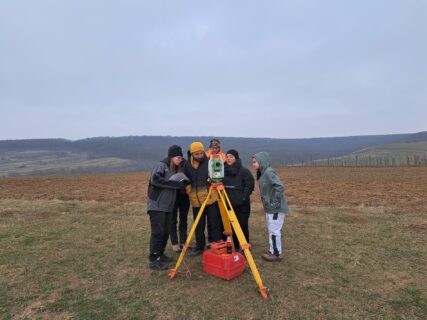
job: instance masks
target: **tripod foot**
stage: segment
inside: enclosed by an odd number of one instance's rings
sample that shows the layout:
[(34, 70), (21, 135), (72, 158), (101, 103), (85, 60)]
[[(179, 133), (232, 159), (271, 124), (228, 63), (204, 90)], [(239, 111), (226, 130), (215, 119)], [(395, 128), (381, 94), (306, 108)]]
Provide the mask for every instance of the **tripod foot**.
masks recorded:
[(177, 270), (178, 269), (175, 268), (171, 269), (168, 273), (169, 278), (172, 279), (176, 276)]
[(262, 296), (265, 300), (269, 300), (267, 293), (266, 287), (260, 287), (259, 290), (260, 288), (260, 292)]

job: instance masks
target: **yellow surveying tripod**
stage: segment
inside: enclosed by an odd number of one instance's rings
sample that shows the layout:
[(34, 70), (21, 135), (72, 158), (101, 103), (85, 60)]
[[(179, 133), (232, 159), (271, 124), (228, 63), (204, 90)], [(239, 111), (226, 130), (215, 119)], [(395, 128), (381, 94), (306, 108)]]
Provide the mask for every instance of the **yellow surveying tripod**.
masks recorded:
[(232, 228), (233, 228), (251, 270), (254, 278), (259, 288), (261, 294), (264, 299), (268, 299), (266, 288), (263, 284), (250, 250), (250, 244), (247, 242), (236, 216), (223, 184), (219, 182), (220, 183), (213, 183), (210, 187), (208, 195), (203, 203), (193, 224), (177, 262), (174, 268), (170, 270), (168, 274), (171, 279), (175, 277), (178, 270), (188, 249), (196, 228), (203, 213), (212, 191), (217, 190), (219, 197), (218, 203), (220, 210), (221, 216), (225, 231), (223, 232), (228, 236), (232, 236)]

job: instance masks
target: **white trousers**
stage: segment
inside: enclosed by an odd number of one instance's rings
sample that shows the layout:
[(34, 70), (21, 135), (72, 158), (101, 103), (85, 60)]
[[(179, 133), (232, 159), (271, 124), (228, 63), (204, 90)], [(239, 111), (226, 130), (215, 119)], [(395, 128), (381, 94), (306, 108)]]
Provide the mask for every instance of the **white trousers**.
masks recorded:
[(285, 213), (278, 213), (272, 214), (270, 213), (266, 213), (266, 220), (269, 236), (270, 254), (280, 255), (282, 253), (281, 232), (282, 227), (285, 221)]

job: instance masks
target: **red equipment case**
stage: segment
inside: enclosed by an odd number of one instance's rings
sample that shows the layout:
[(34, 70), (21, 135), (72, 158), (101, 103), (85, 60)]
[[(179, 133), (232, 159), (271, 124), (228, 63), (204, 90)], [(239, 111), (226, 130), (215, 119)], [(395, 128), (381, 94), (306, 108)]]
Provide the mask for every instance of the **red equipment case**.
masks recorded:
[(211, 250), (206, 250), (203, 254), (203, 271), (225, 280), (230, 280), (242, 274), (246, 267), (246, 261), (243, 255), (234, 251), (232, 254), (217, 254)]

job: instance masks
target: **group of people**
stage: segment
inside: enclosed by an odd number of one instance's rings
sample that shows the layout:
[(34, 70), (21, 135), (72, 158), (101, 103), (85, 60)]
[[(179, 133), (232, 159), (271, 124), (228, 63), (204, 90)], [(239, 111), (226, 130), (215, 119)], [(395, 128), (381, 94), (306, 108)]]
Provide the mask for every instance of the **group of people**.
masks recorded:
[[(219, 139), (212, 139), (207, 152), (201, 142), (193, 142), (190, 146), (187, 159), (184, 159), (181, 146), (174, 145), (169, 148), (167, 157), (155, 165), (151, 173), (148, 189), (148, 200), (147, 205), (151, 228), (149, 264), (150, 268), (156, 270), (168, 270), (167, 262), (174, 260), (165, 254), (165, 249), (170, 236), (173, 251), (180, 252), (187, 238), (187, 216), (191, 203), (195, 220), (203, 203), (207, 202), (203, 213), (195, 231), (196, 244), (188, 255), (199, 256), (211, 243), (224, 239), (223, 226), (218, 202), (219, 196), (215, 189), (209, 194), (211, 180), (209, 176), (209, 159), (214, 154), (220, 155), (224, 162), (224, 177), (222, 181), (246, 240), (250, 243), (249, 236), (250, 196), (254, 189), (255, 182), (251, 172), (243, 166), (237, 150), (232, 149), (223, 154)], [(252, 157), (252, 166), (256, 171), (262, 202), (265, 212), (269, 236), (269, 251), (262, 255), (263, 259), (270, 262), (282, 260), (281, 230), (288, 207), (284, 192), (284, 185), (272, 167), (268, 153), (264, 152), (259, 152)], [(236, 251), (241, 251), (237, 237), (233, 234)], [(175, 174), (180, 174), (180, 179), (174, 179)], [(208, 244), (205, 235), (206, 224), (207, 228)]]

